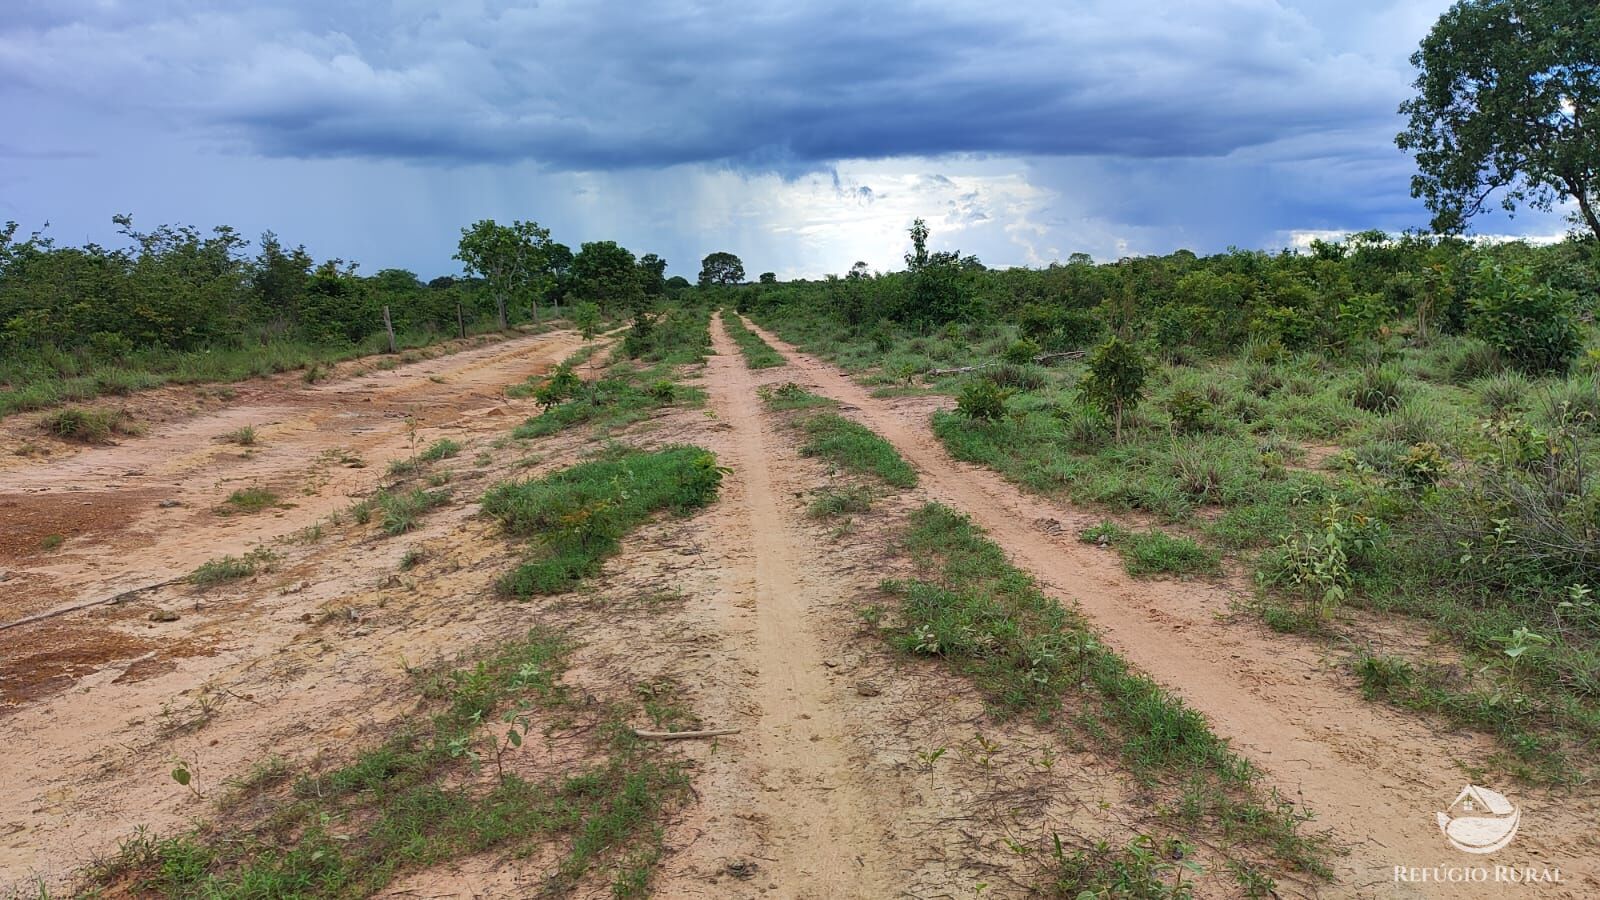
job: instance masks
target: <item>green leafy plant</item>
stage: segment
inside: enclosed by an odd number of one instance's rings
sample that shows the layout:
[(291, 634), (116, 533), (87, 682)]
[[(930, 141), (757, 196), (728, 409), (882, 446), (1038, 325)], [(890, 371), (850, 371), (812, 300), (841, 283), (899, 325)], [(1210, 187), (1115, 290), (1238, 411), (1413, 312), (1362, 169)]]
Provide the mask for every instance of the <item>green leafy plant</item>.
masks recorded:
[(1141, 354), (1130, 344), (1113, 335), (1089, 355), (1087, 371), (1079, 386), (1080, 396), (1113, 420), (1115, 440), (1121, 441), (1125, 412), (1137, 406), (1143, 395), (1143, 386), (1148, 374), (1147, 366)]

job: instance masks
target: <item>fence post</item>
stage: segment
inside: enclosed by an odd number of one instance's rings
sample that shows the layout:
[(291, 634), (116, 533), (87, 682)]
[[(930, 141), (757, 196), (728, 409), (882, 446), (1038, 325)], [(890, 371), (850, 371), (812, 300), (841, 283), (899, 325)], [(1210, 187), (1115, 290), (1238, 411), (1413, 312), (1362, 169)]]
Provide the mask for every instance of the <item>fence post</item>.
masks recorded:
[(391, 319), (389, 305), (384, 305), (383, 310), (384, 322), (387, 334), (389, 353), (394, 354), (397, 350), (395, 338)]

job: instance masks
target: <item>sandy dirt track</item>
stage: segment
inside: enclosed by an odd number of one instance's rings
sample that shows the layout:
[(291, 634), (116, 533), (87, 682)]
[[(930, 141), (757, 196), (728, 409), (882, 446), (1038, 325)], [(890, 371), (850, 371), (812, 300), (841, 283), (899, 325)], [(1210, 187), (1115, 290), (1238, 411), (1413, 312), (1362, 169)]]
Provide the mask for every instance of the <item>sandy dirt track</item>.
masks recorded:
[[(1329, 665), (1314, 647), (1229, 614), (1234, 591), (1204, 583), (1134, 581), (1123, 573), (1114, 553), (1077, 542), (1075, 534), (1101, 518), (1029, 495), (992, 472), (950, 459), (930, 430), (927, 402), (880, 399), (829, 365), (750, 323), (750, 327), (791, 360), (802, 384), (848, 405), (850, 414), (889, 440), (922, 473), (928, 494), (974, 517), (1010, 555), (1058, 596), (1076, 602), (1124, 656), (1208, 716), (1216, 730), (1265, 770), (1284, 795), (1307, 803), (1351, 851), (1337, 862), (1338, 884), (1327, 895), (1461, 897), (1486, 897), (1485, 886), (1395, 884), (1393, 867), (1468, 866), (1483, 861), (1454, 851), (1443, 842), (1433, 814), (1448, 805), (1493, 749), (1487, 737), (1442, 731), (1421, 720), (1362, 700), (1350, 679)], [(1563, 885), (1525, 888), (1542, 896), (1600, 896), (1600, 833), (1596, 797), (1534, 792), (1518, 793), (1525, 821), (1514, 844), (1488, 864), (1561, 868)]]
[[(57, 888), (139, 826), (169, 834), (213, 813), (211, 798), (269, 755), (316, 769), (381, 740), (416, 703), (405, 669), (486, 647), (539, 623), (568, 629), (579, 644), (568, 679), (579, 692), (610, 702), (672, 696), (703, 727), (740, 729), (728, 737), (664, 746), (692, 775), (691, 798), (670, 813), (653, 893), (668, 898), (1027, 897), (1037, 864), (1016, 847), (1044, 848), (1056, 833), (1079, 845), (1160, 828), (1116, 762), (1064, 743), (1051, 729), (989, 716), (978, 690), (934, 660), (905, 658), (860, 623), (861, 607), (882, 600), (878, 581), (908, 572), (891, 539), (908, 511), (931, 498), (966, 512), (1054, 595), (1079, 605), (1123, 655), (1198, 708), (1289, 797), (1303, 800), (1348, 849), (1330, 886), (1280, 882), (1280, 896), (1377, 897), (1594, 896), (1600, 893), (1594, 801), (1500, 786), (1525, 809), (1518, 841), (1486, 864), (1560, 866), (1562, 886), (1395, 885), (1391, 867), (1478, 864), (1446, 847), (1433, 820), (1492, 749), (1485, 740), (1363, 701), (1349, 678), (1308, 642), (1272, 634), (1232, 609), (1242, 584), (1130, 580), (1112, 553), (1074, 539), (1096, 516), (1025, 494), (990, 472), (949, 460), (929, 428), (932, 398), (879, 399), (829, 365), (759, 331), (791, 364), (752, 373), (716, 319), (713, 357), (688, 379), (708, 393), (706, 408), (669, 408), (613, 437), (644, 447), (694, 442), (730, 467), (719, 502), (687, 519), (666, 518), (641, 528), (595, 580), (572, 594), (513, 603), (492, 587), (522, 552), (477, 513), (476, 499), (496, 480), (543, 475), (580, 460), (599, 445), (582, 427), (527, 443), (504, 439), (537, 406), (504, 397), (504, 387), (548, 370), (583, 343), (570, 331), (528, 336), (325, 384), (243, 383), (234, 401), (152, 427), (149, 434), (54, 460), (9, 461), (0, 476), (0, 568), (0, 623), (178, 577), (207, 560), (268, 545), (279, 557), (270, 572), (207, 591), (176, 584), (0, 633), (0, 900), (29, 895), (36, 877)], [(884, 495), (847, 530), (805, 515), (813, 491), (845, 477), (797, 451), (797, 433), (758, 399), (758, 387), (793, 381), (842, 402), (841, 412), (887, 437), (921, 473), (920, 488)], [(327, 517), (387, 482), (386, 466), (443, 436), (463, 443), (461, 455), (442, 464), (456, 499), (395, 539)], [(549, 847), (525, 857), (492, 852), (401, 877), (383, 897), (524, 897), (537, 895), (555, 859)], [(260, 485), (278, 493), (283, 506), (246, 516), (217, 513), (233, 489)], [(569, 763), (579, 745), (562, 737), (517, 761), (531, 777)], [(178, 758), (192, 766), (207, 799), (185, 795), (165, 774)], [(1237, 885), (1215, 871), (1198, 884), (1198, 897), (1235, 897)], [(261, 432), (254, 449), (220, 440), (244, 424)], [(604, 880), (587, 879), (575, 896), (610, 896)], [(44, 551), (35, 532), (66, 534), (62, 548)], [(608, 357), (604, 349), (583, 367), (588, 376)]]

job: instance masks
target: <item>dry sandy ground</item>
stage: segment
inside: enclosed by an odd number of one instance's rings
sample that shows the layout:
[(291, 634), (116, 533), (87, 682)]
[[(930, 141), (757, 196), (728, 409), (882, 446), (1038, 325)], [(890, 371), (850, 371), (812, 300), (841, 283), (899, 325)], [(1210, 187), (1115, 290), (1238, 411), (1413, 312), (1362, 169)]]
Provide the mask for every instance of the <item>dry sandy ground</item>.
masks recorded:
[[(1591, 896), (1600, 892), (1592, 801), (1511, 790), (1526, 816), (1516, 843), (1488, 863), (1562, 867), (1561, 887), (1395, 885), (1391, 867), (1475, 864), (1445, 845), (1433, 821), (1489, 751), (1487, 743), (1367, 704), (1316, 649), (1232, 615), (1229, 585), (1128, 580), (1113, 555), (1072, 538), (1089, 515), (1024, 495), (992, 474), (950, 461), (929, 431), (927, 399), (878, 400), (834, 369), (766, 335), (794, 364), (754, 375), (714, 323), (715, 354), (695, 377), (710, 396), (706, 408), (669, 410), (618, 437), (643, 446), (693, 442), (711, 449), (733, 470), (716, 505), (689, 519), (667, 519), (640, 529), (594, 582), (575, 594), (518, 604), (492, 589), (520, 552), (476, 513), (476, 499), (497, 479), (540, 475), (580, 460), (595, 444), (581, 428), (525, 445), (502, 440), (535, 406), (503, 397), (503, 387), (550, 368), (582, 343), (567, 331), (529, 337), (312, 387), (281, 380), (241, 386), (236, 399), (163, 423), (145, 435), (57, 460), (11, 462), (0, 478), (0, 541), (0, 624), (179, 577), (206, 560), (268, 544), (279, 557), (271, 572), (202, 592), (177, 583), (0, 633), (0, 899), (42, 881), (58, 889), (141, 825), (166, 834), (214, 812), (209, 798), (270, 755), (316, 767), (377, 742), (415, 700), (404, 669), (471, 651), (543, 623), (569, 628), (579, 643), (568, 682), (605, 700), (669, 691), (706, 727), (741, 729), (715, 741), (677, 742), (661, 751), (681, 756), (693, 777), (693, 798), (672, 813), (654, 893), (667, 897), (1024, 897), (1049, 838), (1125, 840), (1147, 826), (1150, 810), (1114, 764), (1021, 722), (995, 722), (972, 687), (931, 662), (904, 659), (861, 626), (857, 613), (903, 565), (889, 541), (905, 511), (932, 498), (967, 512), (1058, 598), (1077, 602), (1123, 654), (1203, 712), (1290, 797), (1302, 797), (1347, 847), (1334, 885), (1279, 884), (1285, 896)], [(757, 386), (794, 380), (845, 404), (844, 412), (891, 440), (922, 474), (921, 488), (885, 498), (845, 534), (804, 515), (812, 491), (842, 476), (795, 452), (795, 434), (757, 400)], [(382, 484), (387, 464), (445, 435), (466, 445), (448, 468), (456, 500), (399, 538), (326, 518)], [(541, 852), (520, 859), (488, 854), (401, 878), (386, 897), (524, 897), (536, 894), (554, 856)], [(271, 487), (290, 506), (251, 515), (217, 515), (227, 494), (249, 484)], [(569, 749), (552, 744), (514, 763), (533, 773), (563, 764)], [(189, 763), (205, 799), (184, 792), (166, 776), (176, 758)], [(248, 451), (217, 439), (244, 424), (259, 428), (261, 445)], [(1200, 896), (1231, 896), (1232, 879), (1212, 871), (1199, 883)], [(61, 549), (42, 551), (39, 531), (69, 535)], [(281, 541), (321, 522), (318, 540)], [(423, 562), (401, 573), (400, 557), (415, 549)], [(177, 621), (150, 621), (155, 610), (178, 612)], [(597, 879), (578, 894), (608, 895)]]

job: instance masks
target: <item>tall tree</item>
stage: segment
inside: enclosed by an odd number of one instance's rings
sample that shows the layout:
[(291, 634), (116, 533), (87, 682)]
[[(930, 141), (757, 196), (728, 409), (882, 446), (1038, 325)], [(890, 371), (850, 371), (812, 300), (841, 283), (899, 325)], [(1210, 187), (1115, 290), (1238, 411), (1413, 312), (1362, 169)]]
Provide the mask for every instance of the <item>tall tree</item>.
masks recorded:
[(612, 241), (583, 243), (571, 266), (572, 294), (577, 300), (593, 302), (605, 310), (613, 312), (638, 312), (647, 304), (638, 273), (638, 264), (631, 252)]
[(530, 296), (533, 306), (534, 319), (538, 320), (538, 303), (550, 274), (548, 255), (550, 232), (535, 222), (514, 221), (511, 225), (500, 225), (487, 218), (463, 229), (455, 258), (461, 261), (469, 274), (476, 274), (484, 279), (495, 301), (500, 329), (508, 326), (508, 304), (516, 297)]
[(662, 295), (665, 291), (665, 270), (667, 262), (654, 253), (648, 253), (639, 258), (638, 267), (643, 292), (650, 297), (656, 297)]
[(698, 284), (703, 287), (714, 285), (730, 285), (744, 282), (745, 276), (742, 261), (734, 254), (722, 250), (708, 255), (703, 259)]
[(1407, 129), (1396, 137), (1398, 146), (1415, 154), (1420, 172), (1412, 181), (1412, 194), (1424, 200), (1434, 214), (1433, 229), (1445, 233), (1460, 232), (1497, 192), (1508, 212), (1523, 204), (1548, 211), (1559, 198), (1576, 202), (1578, 218), (1600, 239), (1600, 65), (1600, 17), (1593, 0), (1461, 0), (1444, 13), (1411, 59), (1420, 72), (1414, 84), (1418, 94), (1399, 108), (1410, 117)]

